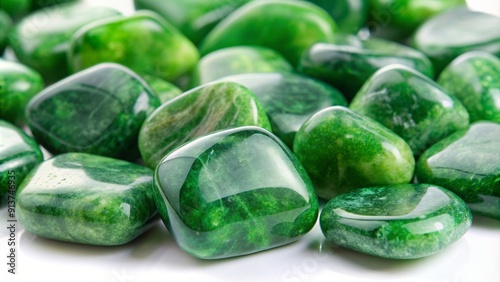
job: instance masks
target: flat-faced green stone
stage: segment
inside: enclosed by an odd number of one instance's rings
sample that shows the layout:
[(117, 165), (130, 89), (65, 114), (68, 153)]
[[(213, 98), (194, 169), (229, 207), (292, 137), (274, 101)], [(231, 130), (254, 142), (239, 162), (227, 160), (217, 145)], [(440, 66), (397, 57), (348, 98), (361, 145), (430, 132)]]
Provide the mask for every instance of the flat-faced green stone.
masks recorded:
[(128, 67), (141, 75), (146, 74), (157, 76), (171, 82), (190, 71), (198, 61), (199, 55), (195, 46), (174, 27), (154, 13), (142, 11), (126, 17), (118, 17), (88, 25), (77, 32), (71, 41), (68, 55), (70, 68), (75, 72), (100, 63), (113, 62), (121, 64)]
[(328, 240), (338, 245), (364, 253), (385, 258), (398, 259), (412, 259), (424, 257), (437, 253), (462, 237), (470, 227), (472, 219), (470, 211), (462, 200), (454, 194), (442, 187), (425, 184), (406, 184), (381, 187), (359, 189), (336, 197), (327, 203), (320, 216), (320, 225), (323, 233)]
[(312, 180), (318, 196), (328, 200), (337, 195), (359, 188), (373, 186), (380, 186), (392, 184), (402, 184), (409, 183), (413, 177), (415, 162), (410, 148), (407, 143), (391, 131), (375, 121), (355, 113), (345, 107), (337, 106), (325, 109), (317, 113), (307, 120), (296, 134), (294, 142), (294, 152), (308, 173)]
[(134, 73), (126, 68), (119, 65), (109, 63), (99, 65), (74, 75), (47, 88), (32, 99), (27, 107), (27, 122), (36, 140), (48, 150), (55, 154), (67, 152), (81, 152), (118, 158), (132, 159), (138, 156), (137, 139), (140, 128), (147, 117), (160, 103), (149, 87)]
[(155, 198), (161, 217), (177, 243), (184, 251), (196, 257), (206, 259), (214, 259), (238, 256), (257, 252), (280, 246), (297, 240), (314, 226), (318, 215), (318, 201), (306, 172), (286, 146), (270, 133), (258, 127), (241, 127), (222, 131), (205, 136), (180, 147), (164, 158), (156, 169), (154, 178), (155, 188)]
[(161, 78), (155, 76), (149, 75), (143, 75), (142, 77), (151, 87), (156, 94), (162, 104), (182, 94), (182, 90), (173, 84)]
[(98, 20), (108, 18), (119, 15), (119, 13), (111, 8), (101, 7), (92, 7), (78, 3), (72, 3), (40, 10), (23, 19), (14, 29), (9, 38), (9, 43), (15, 53), (17, 58), (23, 63), (33, 68), (41, 73), (47, 82), (55, 82), (69, 75), (68, 67), (67, 54), (69, 40), (78, 29), (87, 24)]
[(365, 40), (362, 40), (354, 36), (339, 37), (332, 42), (334, 43), (318, 43), (311, 46), (304, 54), (298, 67), (298, 71), (306, 75), (320, 79), (338, 88), (350, 101), (366, 81), (372, 75), (378, 70), (392, 64), (400, 64), (413, 68), (430, 77), (433, 77), (433, 68), (431, 63), (427, 57), (420, 52), (411, 48), (386, 40), (373, 38)]
[(453, 59), (466, 52), (475, 50), (482, 51), (486, 51), (494, 54), (500, 57), (500, 17), (489, 14), (469, 10), (466, 8), (457, 8), (441, 14), (434, 17), (421, 26), (415, 34), (413, 45), (420, 50), (430, 58), (434, 65), (436, 73), (441, 72)]
[(35, 141), (29, 137), (18, 128), (6, 121), (0, 120), (0, 199), (9, 191), (12, 191), (13, 196), (15, 190), (21, 183), (28, 173), (39, 163), (43, 160), (43, 157), (39, 147)]
[(24, 118), (24, 111), (26, 105), (30, 99), (43, 89), (44, 85), (42, 77), (35, 71), (23, 65), (13, 62), (11, 62), (0, 59), (0, 118), (12, 122), (21, 122)]
[(7, 42), (7, 36), (9, 32), (12, 27), (12, 21), (9, 16), (5, 11), (1, 10), (0, 11), (0, 56), (2, 55), (6, 46)]
[(182, 144), (192, 139), (209, 133), (218, 130), (248, 125), (260, 126), (270, 130), (271, 128), (264, 110), (253, 93), (245, 87), (239, 84), (231, 82), (216, 82), (201, 86), (184, 93), (176, 98), (165, 103), (149, 116), (142, 127), (139, 136), (139, 149), (144, 160), (149, 167), (154, 168), (164, 156)]
[(224, 81), (232, 81), (243, 85), (253, 92), (256, 96), (261, 104), (267, 115), (271, 124), (272, 132), (284, 142), (289, 148), (293, 148), (293, 142), (296, 133), (307, 119), (320, 110), (334, 105), (347, 106), (347, 102), (340, 92), (326, 84), (316, 80), (300, 75), (289, 73), (255, 73), (235, 75), (223, 78)]
[(151, 227), (157, 216), (152, 187), (153, 172), (145, 167), (119, 160), (80, 153), (70, 153), (57, 156), (37, 166), (28, 176), (18, 190), (16, 198), (16, 217), (26, 230), (38, 236), (46, 238), (83, 244), (111, 246), (124, 244), (132, 240)]
[(419, 182), (436, 184), (449, 189), (462, 198), (473, 212), (500, 220), (500, 148), (499, 144), (500, 136), (500, 125), (492, 122), (478, 122), (471, 125), (469, 129), (454, 134), (431, 147), (422, 155), (417, 164), (416, 174)]
[(293, 66), (297, 65), (304, 50), (314, 43), (321, 41), (328, 41), (332, 40), (336, 31), (336, 25), (326, 11), (313, 4), (301, 1), (269, 0), (267, 1), (251, 1), (238, 9), (218, 24), (207, 36), (201, 46), (201, 53), (206, 54), (227, 47), (243, 45), (259, 45), (273, 49), (281, 53)]
[(31, 6), (31, 1), (33, 0), (3, 0), (1, 1), (0, 2), (0, 10), (3, 10), (9, 14), (12, 18), (17, 19), (22, 16), (29, 12), (29, 10)]
[(500, 59), (488, 53), (475, 51), (464, 54), (453, 61), (441, 74), (439, 78), (438, 83), (450, 93), (458, 98), (469, 112), (471, 122), (482, 120), (490, 120), (500, 123)]
[(457, 98), (449, 95), (434, 81), (412, 69), (398, 65), (393, 65), (380, 70), (371, 77), (357, 94), (350, 105), (351, 109), (358, 113), (377, 120), (403, 138), (411, 147), (415, 156), (419, 156), (425, 149), (460, 129), (468, 128), (469, 122), (469, 116), (467, 111)]
[(195, 87), (219, 79), (226, 76), (245, 73), (274, 72), (292, 72), (293, 68), (280, 54), (273, 50), (268, 48), (256, 46), (240, 46), (236, 47), (231, 47), (212, 52), (201, 59), (193, 72), (190, 86)]
[(306, 0), (319, 6), (327, 11), (331, 15), (338, 27), (340, 32), (345, 33), (349, 33), (354, 34), (358, 32), (365, 24), (368, 14), (368, 0)]

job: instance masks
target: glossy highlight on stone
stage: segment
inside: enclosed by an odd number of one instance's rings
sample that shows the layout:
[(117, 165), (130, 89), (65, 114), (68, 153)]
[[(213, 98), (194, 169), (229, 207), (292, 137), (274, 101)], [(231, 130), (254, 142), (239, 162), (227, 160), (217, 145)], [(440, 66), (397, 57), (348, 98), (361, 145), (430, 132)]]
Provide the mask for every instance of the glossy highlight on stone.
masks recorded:
[(367, 19), (368, 13), (368, 0), (306, 0), (313, 3), (324, 9), (330, 14), (339, 28), (339, 32), (346, 33), (355, 34), (364, 26)]
[(161, 217), (177, 243), (183, 250), (195, 257), (206, 259), (217, 259), (245, 255), (284, 245), (297, 240), (314, 227), (318, 214), (318, 203), (310, 180), (299, 162), (282, 142), (267, 131), (257, 127), (241, 127), (221, 131), (199, 138), (178, 148), (163, 159), (156, 169), (154, 178), (155, 188), (155, 198)]

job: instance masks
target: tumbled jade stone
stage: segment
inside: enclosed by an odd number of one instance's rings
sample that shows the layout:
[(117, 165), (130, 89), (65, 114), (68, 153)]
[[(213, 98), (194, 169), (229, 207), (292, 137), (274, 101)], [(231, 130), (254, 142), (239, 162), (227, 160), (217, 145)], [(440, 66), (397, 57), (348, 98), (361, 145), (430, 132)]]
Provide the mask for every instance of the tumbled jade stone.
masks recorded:
[(24, 113), (25, 107), (30, 99), (43, 89), (44, 85), (42, 77), (35, 71), (25, 66), (15, 62), (11, 62), (0, 59), (0, 118), (15, 123), (20, 123), (24, 118)]
[(347, 108), (339, 106), (335, 106), (323, 110), (317, 113), (304, 123), (295, 137), (293, 150), (311, 178), (318, 196), (328, 200), (336, 196), (358, 188), (394, 184), (402, 184), (409, 183), (413, 177), (415, 162), (410, 148), (406, 142), (394, 133), (377, 122), (373, 120), (355, 113)]
[(36, 10), (57, 5), (63, 4), (69, 2), (74, 2), (79, 0), (31, 0), (31, 10)]
[(1, 0), (0, 3), (0, 10), (2, 10), (9, 14), (12, 18), (17, 19), (22, 16), (29, 12), (29, 10), (31, 6), (31, 1), (33, 0)]
[(383, 67), (396, 63), (413, 68), (432, 78), (433, 76), (433, 66), (427, 57), (420, 52), (411, 48), (386, 40), (373, 38), (365, 40), (362, 40), (354, 36), (340, 36), (331, 43), (317, 43), (311, 46), (304, 54), (298, 67), (298, 71), (306, 75), (320, 79), (338, 88), (350, 101), (370, 76)]
[(422, 155), (417, 164), (416, 176), (419, 182), (436, 184), (447, 188), (462, 198), (473, 212), (500, 220), (500, 148), (499, 144), (500, 136), (500, 124), (489, 122), (475, 122), (469, 129), (458, 132), (452, 135), (431, 147)]
[(238, 9), (223, 20), (207, 35), (201, 46), (201, 54), (207, 54), (213, 51), (227, 47), (243, 45), (258, 45), (270, 48), (280, 52), (293, 66), (297, 65), (304, 50), (314, 43), (321, 41), (329, 41), (333, 39), (337, 28), (330, 16), (322, 9), (314, 4), (302, 1), (270, 0), (266, 1), (251, 1)]
[(472, 219), (469, 209), (461, 199), (449, 191), (441, 187), (427, 184), (406, 184), (360, 189), (336, 197), (327, 203), (320, 216), (320, 225), (323, 233), (328, 240), (338, 245), (370, 255), (393, 259), (414, 259), (432, 255), (444, 249), (462, 237), (470, 227)]
[(386, 126), (404, 139), (411, 147), (415, 156), (419, 156), (427, 148), (444, 138), (461, 129), (467, 128), (469, 124), (469, 116), (466, 109), (455, 96), (450, 96), (436, 83), (427, 77), (410, 68), (399, 65), (393, 65), (384, 68), (375, 73), (365, 84), (355, 97), (350, 105), (351, 109), (360, 114), (374, 119)]
[(0, 10), (0, 56), (2, 55), (6, 46), (7, 42), (7, 36), (9, 32), (12, 27), (12, 21), (7, 13), (2, 10)]
[(471, 122), (482, 120), (490, 120), (500, 123), (500, 59), (488, 53), (476, 51), (462, 55), (453, 61), (441, 74), (439, 78), (438, 83), (452, 95), (456, 96), (463, 104), (469, 113)]
[(119, 15), (119, 13), (113, 9), (104, 7), (93, 7), (78, 3), (72, 3), (40, 10), (24, 18), (13, 30), (9, 38), (9, 43), (19, 61), (39, 71), (48, 83), (55, 82), (69, 75), (68, 67), (67, 54), (69, 40), (76, 31), (83, 26), (94, 21)]
[(319, 6), (327, 11), (331, 15), (338, 27), (340, 32), (345, 33), (349, 33), (354, 34), (358, 32), (365, 24), (368, 14), (368, 0), (306, 0)]
[(157, 217), (152, 186), (153, 173), (150, 169), (131, 163), (119, 160), (98, 156), (79, 153), (69, 153), (57, 156), (37, 166), (26, 178), (18, 190), (16, 198), (16, 217), (26, 230), (40, 237), (83, 244), (109, 246), (125, 244), (138, 236), (151, 227)]
[(469, 10), (466, 8), (456, 8), (434, 17), (421, 26), (417, 31), (414, 37), (413, 45), (429, 57), (434, 65), (436, 73), (440, 73), (453, 59), (466, 52), (475, 50), (482, 51), (486, 51), (494, 54), (500, 56), (500, 22), (500, 17), (489, 14)]
[(283, 143), (269, 132), (257, 127), (241, 127), (220, 131), (197, 139), (178, 148), (164, 158), (155, 170), (154, 181), (155, 201), (163, 221), (179, 246), (190, 255), (205, 259), (220, 259), (254, 253), (283, 245), (297, 240), (314, 227), (318, 214), (318, 201), (309, 178), (300, 163)]
[(29, 172), (39, 163), (43, 160), (42, 152), (35, 141), (29, 137), (18, 128), (11, 124), (3, 120), (0, 120), (0, 199), (9, 192), (14, 196), (15, 195), (15, 191)]
[(149, 75), (143, 75), (142, 77), (151, 87), (162, 104), (182, 94), (182, 90), (173, 84), (164, 80), (164, 79), (155, 76)]
[(192, 74), (191, 82), (191, 86), (194, 87), (219, 79), (226, 76), (245, 73), (274, 72), (292, 72), (293, 68), (280, 54), (273, 50), (268, 48), (257, 46), (238, 46), (236, 47), (230, 47), (215, 51), (205, 56), (199, 61)]
[(175, 28), (156, 14), (152, 12), (141, 11), (126, 17), (118, 17), (88, 25), (78, 31), (70, 43), (68, 56), (70, 68), (75, 72), (103, 62), (115, 62), (128, 67), (141, 75), (146, 74), (153, 75), (171, 82), (190, 71), (198, 61), (199, 55), (195, 46)]
[(347, 106), (347, 102), (340, 92), (326, 84), (308, 77), (290, 73), (252, 73), (250, 74), (243, 74), (225, 77), (221, 80), (228, 81), (232, 81), (243, 85), (253, 92), (259, 100), (269, 119), (272, 128), (272, 132), (284, 142), (289, 148), (293, 148), (293, 141), (296, 133), (307, 119), (317, 112), (325, 108), (336, 105)]
[(149, 87), (135, 73), (120, 65), (108, 63), (99, 65), (74, 75), (47, 88), (34, 97), (27, 106), (27, 122), (37, 141), (53, 154), (68, 152), (80, 152), (131, 160), (138, 156), (137, 139), (140, 128), (147, 117), (161, 104)]
[(147, 165), (152, 168), (156, 167), (163, 157), (182, 144), (195, 138), (218, 130), (248, 125), (259, 126), (270, 130), (271, 126), (264, 110), (253, 93), (242, 85), (231, 82), (216, 82), (201, 86), (184, 93), (176, 98), (165, 103), (151, 114), (145, 122), (140, 131), (139, 138), (139, 147), (141, 155)]

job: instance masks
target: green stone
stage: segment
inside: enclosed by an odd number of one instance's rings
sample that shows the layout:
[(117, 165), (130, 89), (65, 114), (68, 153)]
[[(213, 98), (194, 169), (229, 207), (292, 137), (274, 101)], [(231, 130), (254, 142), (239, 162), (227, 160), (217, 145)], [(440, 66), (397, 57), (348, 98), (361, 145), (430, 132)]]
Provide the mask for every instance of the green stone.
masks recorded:
[(141, 75), (149, 74), (172, 82), (190, 71), (198, 61), (199, 55), (195, 46), (175, 28), (156, 14), (151, 12), (142, 11), (126, 17), (118, 17), (89, 25), (79, 30), (71, 40), (68, 54), (70, 69), (75, 72), (100, 63), (109, 62), (114, 62), (128, 67)]
[(5, 11), (1, 10), (0, 11), (0, 56), (2, 55), (7, 44), (7, 36), (12, 27), (12, 21), (9, 16)]
[(218, 24), (206, 37), (201, 46), (201, 54), (207, 54), (213, 51), (227, 47), (245, 45), (257, 45), (266, 47), (276, 50), (282, 55), (293, 65), (297, 65), (304, 50), (314, 43), (321, 41), (329, 41), (333, 39), (337, 28), (330, 16), (322, 9), (314, 4), (302, 1), (269, 0), (267, 1), (252, 1), (238, 9)]
[(434, 65), (436, 73), (440, 73), (450, 62), (460, 55), (472, 50), (486, 51), (494, 54), (500, 56), (500, 24), (500, 17), (489, 14), (469, 10), (466, 8), (457, 8), (441, 14), (429, 20), (418, 29), (414, 37), (413, 45), (427, 55), (432, 61)]
[(355, 34), (364, 26), (367, 19), (368, 13), (368, 0), (306, 0), (319, 6), (327, 11), (334, 20), (338, 27), (340, 32), (345, 33)]
[(259, 126), (270, 130), (271, 126), (262, 107), (253, 93), (245, 87), (239, 84), (231, 82), (215, 82), (193, 89), (162, 105), (144, 122), (139, 135), (139, 147), (142, 157), (147, 165), (152, 168), (156, 167), (162, 158), (179, 146), (192, 139), (218, 130), (248, 125)]
[(13, 195), (15, 191), (19, 186), (28, 173), (39, 163), (43, 161), (43, 156), (36, 142), (25, 134), (20, 129), (5, 121), (0, 120), (0, 199), (11, 190)]
[(411, 147), (415, 156), (419, 156), (427, 148), (444, 138), (461, 129), (467, 128), (469, 124), (469, 116), (467, 111), (457, 98), (449, 95), (434, 81), (412, 69), (398, 65), (393, 65), (380, 70), (371, 77), (357, 94), (350, 105), (351, 110), (374, 119), (386, 126), (404, 139)]
[(137, 140), (140, 128), (146, 119), (161, 103), (139, 76), (126, 68), (119, 65), (109, 63), (99, 65), (74, 75), (45, 89), (31, 100), (27, 107), (27, 122), (37, 141), (53, 154), (69, 152), (79, 152), (131, 160), (138, 156)]
[(419, 182), (431, 183), (442, 186), (450, 190), (462, 198), (473, 212), (500, 220), (500, 148), (499, 144), (500, 136), (500, 124), (489, 122), (475, 122), (469, 129), (458, 132), (452, 135), (431, 147), (422, 155), (417, 164), (416, 176)]
[(4, 0), (0, 1), (0, 10), (3, 10), (10, 15), (13, 19), (17, 19), (24, 15), (28, 13), (31, 6), (31, 1), (33, 0)]
[(190, 86), (195, 87), (231, 75), (246, 73), (277, 72), (292, 72), (293, 68), (280, 54), (273, 50), (268, 48), (256, 46), (240, 46), (236, 47), (231, 47), (212, 52), (201, 59), (193, 72)]
[(79, 1), (77, 0), (31, 0), (31, 10), (36, 10), (57, 5), (66, 4), (64, 3)]
[(474, 51), (462, 55), (453, 61), (441, 74), (439, 78), (438, 83), (450, 93), (458, 98), (466, 108), (470, 116), (471, 122), (482, 120), (490, 120), (500, 123), (500, 59), (488, 53), (478, 51)]
[(154, 178), (155, 198), (162, 219), (180, 248), (195, 257), (206, 259), (215, 259), (233, 257), (257, 252), (280, 246), (295, 241), (312, 229), (316, 222), (318, 214), (318, 201), (306, 172), (286, 146), (270, 133), (258, 127), (242, 127), (221, 131), (205, 136), (180, 147), (165, 157), (157, 167)]
[(162, 104), (182, 94), (182, 90), (173, 84), (164, 80), (164, 79), (155, 76), (149, 75), (143, 75), (142, 77), (150, 86), (156, 94), (156, 95)]
[(394, 259), (414, 259), (429, 256), (439, 252), (461, 238), (470, 227), (472, 220), (470, 211), (462, 200), (454, 194), (442, 187), (425, 184), (407, 184), (381, 187), (359, 189), (336, 197), (327, 203), (320, 216), (320, 225), (323, 233), (327, 239), (335, 244), (367, 254), (380, 257)]
[(243, 85), (253, 92), (259, 100), (269, 119), (273, 133), (285, 143), (289, 148), (293, 148), (293, 143), (296, 133), (307, 119), (317, 112), (325, 108), (336, 105), (347, 106), (347, 102), (340, 92), (326, 84), (316, 80), (300, 75), (289, 73), (254, 73), (250, 74), (243, 74), (226, 77), (221, 80), (235, 82)]
[(345, 95), (348, 100), (352, 99), (366, 81), (378, 70), (392, 64), (401, 64), (415, 69), (429, 77), (433, 78), (433, 66), (427, 57), (420, 52), (408, 47), (386, 40), (373, 38), (365, 40), (362, 40), (354, 36), (339, 36), (331, 43), (317, 43), (311, 46), (304, 54), (298, 67), (298, 72), (325, 81), (338, 89)]
[(108, 246), (119, 245), (129, 242), (147, 230), (155, 223), (157, 216), (152, 186), (153, 178), (153, 172), (145, 167), (119, 160), (103, 157), (79, 153), (70, 153), (57, 156), (37, 166), (29, 175), (18, 190), (16, 198), (16, 217), (26, 230), (40, 237), (83, 244)]
[(413, 177), (415, 162), (410, 148), (406, 142), (394, 133), (377, 122), (366, 117), (357, 114), (345, 107), (335, 106), (323, 110), (317, 113), (304, 123), (295, 137), (293, 150), (311, 178), (318, 196), (328, 200), (335, 196), (363, 187), (378, 186), (409, 183)]
[(13, 62), (11, 62), (0, 59), (0, 118), (15, 123), (21, 123), (24, 119), (24, 113), (26, 105), (30, 99), (43, 89), (44, 85), (42, 77), (35, 71), (23, 65)]
[(86, 24), (102, 19), (113, 17), (120, 14), (111, 8), (101, 7), (92, 7), (79, 3), (67, 4), (40, 10), (28, 16), (18, 23), (9, 37), (9, 43), (19, 61), (28, 66), (33, 68), (41, 73), (47, 83), (55, 82), (69, 75), (67, 57), (68, 45), (71, 38), (76, 31)]

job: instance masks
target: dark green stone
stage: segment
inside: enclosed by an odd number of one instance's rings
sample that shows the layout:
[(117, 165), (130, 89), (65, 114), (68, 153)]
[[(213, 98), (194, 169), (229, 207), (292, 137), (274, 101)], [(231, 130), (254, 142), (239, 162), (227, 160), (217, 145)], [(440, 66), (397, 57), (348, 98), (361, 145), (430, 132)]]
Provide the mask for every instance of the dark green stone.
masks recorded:
[(417, 164), (416, 176), (419, 182), (430, 183), (442, 186), (452, 191), (462, 198), (473, 212), (500, 220), (500, 148), (499, 144), (500, 136), (500, 125), (492, 122), (478, 122), (471, 125), (469, 129), (454, 134), (431, 147), (422, 155)]
[(470, 211), (461, 199), (449, 191), (438, 186), (423, 184), (406, 184), (372, 188), (364, 188), (336, 197), (327, 203), (320, 216), (320, 225), (324, 235), (330, 241), (338, 245), (364, 253), (376, 256), (393, 259), (414, 259), (429, 256), (442, 250), (461, 238), (469, 229), (472, 219)]
[(9, 16), (5, 11), (1, 10), (0, 11), (0, 56), (2, 55), (7, 44), (7, 36), (13, 25), (12, 21)]
[(182, 90), (173, 84), (161, 78), (155, 76), (149, 75), (143, 75), (142, 77), (150, 86), (156, 94), (156, 95), (162, 104), (182, 94)]
[(4, 0), (0, 1), (0, 10), (2, 10), (9, 14), (13, 19), (17, 19), (24, 15), (28, 13), (31, 6), (31, 1), (33, 0)]
[(154, 168), (164, 156), (182, 144), (195, 138), (218, 130), (248, 125), (253, 125), (271, 129), (269, 122), (262, 107), (253, 93), (245, 87), (239, 84), (231, 82), (215, 82), (193, 89), (162, 105), (145, 121), (139, 135), (139, 146), (142, 157), (149, 167)]
[(457, 98), (449, 95), (435, 82), (414, 70), (400, 65), (395, 65), (381, 69), (369, 79), (355, 97), (350, 105), (351, 109), (358, 113), (377, 120), (403, 138), (411, 147), (415, 156), (419, 156), (427, 148), (458, 130), (467, 128), (469, 124), (469, 116), (467, 111)]
[(334, 20), (338, 27), (340, 32), (344, 33), (348, 33), (355, 34), (364, 26), (367, 19), (368, 13), (368, 0), (306, 0), (319, 6), (327, 11), (331, 16)]
[(27, 107), (27, 122), (36, 140), (48, 150), (55, 154), (67, 152), (81, 152), (131, 160), (138, 156), (137, 139), (140, 128), (147, 117), (161, 104), (149, 87), (136, 74), (122, 66), (110, 63), (99, 65), (74, 75), (45, 89), (31, 100)]
[(145, 167), (119, 160), (79, 153), (70, 153), (57, 156), (37, 166), (29, 175), (18, 190), (16, 198), (16, 217), (26, 230), (40, 237), (83, 244), (111, 246), (124, 244), (132, 240), (151, 227), (157, 217), (157, 211), (155, 205), (152, 186), (153, 172)]
[(35, 141), (29, 137), (18, 128), (6, 121), (0, 120), (0, 199), (11, 190), (14, 195), (14, 192), (29, 172), (39, 163), (43, 160), (42, 152)]
[(488, 53), (476, 51), (464, 54), (453, 61), (441, 74), (439, 78), (438, 83), (450, 93), (458, 98), (469, 112), (471, 122), (482, 120), (490, 120), (500, 123), (500, 59)]
[(177, 243), (184, 251), (196, 257), (206, 259), (214, 259), (238, 256), (257, 252), (280, 246), (297, 240), (314, 227), (318, 214), (318, 202), (307, 174), (298, 161), (283, 143), (267, 131), (256, 127), (242, 127), (217, 132), (200, 138), (177, 149), (164, 158), (155, 171), (155, 198), (161, 217)]
[(36, 10), (44, 8), (51, 7), (57, 5), (65, 4), (65, 3), (78, 1), (80, 0), (31, 0), (31, 10)]
[(328, 200), (335, 196), (358, 188), (384, 185), (409, 183), (413, 177), (415, 162), (410, 148), (406, 142), (394, 133), (377, 122), (366, 117), (359, 115), (344, 107), (336, 106), (320, 111), (307, 120), (296, 134), (294, 142), (294, 152), (311, 178), (318, 196)]

